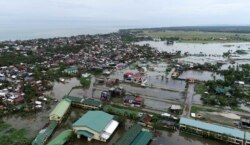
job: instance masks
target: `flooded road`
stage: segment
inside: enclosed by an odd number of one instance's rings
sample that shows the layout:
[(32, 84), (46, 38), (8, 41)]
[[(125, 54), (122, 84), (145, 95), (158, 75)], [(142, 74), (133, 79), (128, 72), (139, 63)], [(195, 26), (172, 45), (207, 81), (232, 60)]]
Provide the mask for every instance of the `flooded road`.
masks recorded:
[(182, 116), (187, 117), (189, 118), (190, 116), (191, 109), (193, 100), (194, 90), (194, 84), (189, 84), (189, 87), (188, 88), (186, 97), (184, 106), (183, 111), (183, 112)]

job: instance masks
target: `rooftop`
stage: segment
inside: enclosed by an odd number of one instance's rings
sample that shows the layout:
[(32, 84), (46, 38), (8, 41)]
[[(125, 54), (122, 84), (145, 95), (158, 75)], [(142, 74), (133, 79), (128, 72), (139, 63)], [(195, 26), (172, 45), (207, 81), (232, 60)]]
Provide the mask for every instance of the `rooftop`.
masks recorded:
[(85, 114), (78, 120), (73, 124), (73, 127), (80, 127), (84, 126), (94, 130), (97, 132), (101, 133), (105, 128), (112, 120), (114, 116), (109, 114), (102, 111), (89, 111)]
[(35, 139), (33, 140), (32, 145), (44, 145), (49, 136), (52, 134), (57, 125), (57, 122), (53, 121), (52, 121), (49, 126), (45, 129), (41, 130)]
[(101, 102), (91, 98), (87, 98), (87, 99), (71, 96), (65, 96), (63, 97), (68, 99), (71, 100), (72, 103), (75, 103), (84, 104), (92, 106), (101, 107), (102, 103)]
[(68, 72), (73, 71), (79, 70), (78, 69), (78, 67), (74, 66), (73, 66), (66, 68), (65, 71), (70, 71)]
[(64, 117), (63, 116), (67, 111), (71, 104), (71, 100), (70, 100), (66, 98), (62, 100), (61, 100), (50, 114), (50, 117), (52, 115), (56, 115), (60, 117)]
[(51, 141), (47, 144), (49, 145), (63, 145), (68, 141), (71, 136), (72, 136), (73, 132), (73, 131), (69, 129), (67, 130), (66, 130), (62, 132), (56, 137)]
[(136, 124), (134, 124), (128, 131), (124, 133), (122, 137), (119, 139), (118, 140), (115, 144), (116, 145), (147, 145), (149, 141), (153, 138), (153, 134), (150, 132), (146, 131), (142, 131), (142, 127), (140, 125)]
[(232, 137), (236, 137), (242, 139), (244, 139), (244, 132), (237, 129), (225, 127), (217, 125), (207, 123), (191, 119), (185, 118), (182, 117), (180, 120), (180, 124), (182, 124), (198, 128), (213, 132), (223, 134), (225, 134)]

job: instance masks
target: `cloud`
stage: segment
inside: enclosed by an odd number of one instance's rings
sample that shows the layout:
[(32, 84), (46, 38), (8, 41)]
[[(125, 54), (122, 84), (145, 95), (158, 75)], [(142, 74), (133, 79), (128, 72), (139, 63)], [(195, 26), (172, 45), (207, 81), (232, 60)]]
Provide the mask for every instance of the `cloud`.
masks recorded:
[(232, 24), (243, 25), (250, 24), (250, 20), (248, 17), (250, 14), (250, 0), (180, 0), (9, 0), (7, 1), (0, 1), (1, 8), (0, 13), (1, 25), (10, 23), (14, 25), (16, 23), (59, 23), (65, 22), (66, 23), (72, 22), (84, 24), (93, 23), (111, 24), (128, 25), (155, 26), (192, 25), (211, 25)]

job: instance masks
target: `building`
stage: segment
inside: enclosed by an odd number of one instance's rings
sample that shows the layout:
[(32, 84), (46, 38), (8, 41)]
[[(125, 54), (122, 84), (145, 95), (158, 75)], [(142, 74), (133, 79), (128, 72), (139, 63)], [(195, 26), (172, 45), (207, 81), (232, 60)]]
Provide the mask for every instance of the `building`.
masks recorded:
[(72, 105), (78, 107), (90, 109), (100, 109), (102, 107), (102, 103), (100, 101), (90, 98), (82, 98), (70, 96), (64, 96), (64, 98), (66, 98), (70, 100)]
[(129, 130), (123, 134), (124, 135), (120, 137), (114, 145), (146, 145), (150, 142), (153, 137), (153, 134), (152, 133), (148, 131), (144, 131), (141, 129), (143, 129), (139, 124), (135, 124), (130, 128), (129, 129)]
[(239, 125), (244, 128), (250, 128), (250, 117), (247, 117), (245, 116), (240, 118), (240, 122)]
[(137, 96), (136, 97), (134, 96), (128, 95), (123, 98), (123, 103), (125, 104), (129, 104), (132, 105), (130, 104), (140, 107), (144, 105), (144, 98), (143, 97)]
[(66, 99), (61, 100), (54, 109), (49, 115), (49, 119), (52, 120), (57, 121), (55, 122), (61, 123), (62, 120), (69, 109), (71, 104), (71, 100), (70, 100), (66, 98)]
[(176, 113), (180, 113), (182, 109), (183, 108), (179, 105), (171, 105), (169, 109), (171, 112)]
[(32, 144), (33, 145), (45, 145), (48, 139), (52, 134), (56, 128), (58, 124), (57, 123), (56, 121), (51, 121), (48, 127), (44, 129), (41, 130), (33, 141)]
[(47, 144), (50, 145), (64, 145), (67, 141), (68, 143), (68, 141), (71, 137), (73, 135), (73, 131), (69, 129), (67, 130), (66, 130), (62, 132), (51, 141)]
[(182, 117), (180, 120), (180, 130), (182, 131), (189, 132), (203, 136), (217, 139), (231, 144), (244, 145), (245, 136), (245, 132), (237, 129), (225, 127), (217, 125), (206, 123), (204, 122), (191, 119), (185, 118)]
[(78, 120), (72, 125), (74, 133), (78, 135), (76, 136), (79, 138), (82, 136), (87, 137), (88, 141), (90, 141), (93, 139), (101, 141), (106, 142), (114, 132), (118, 126), (119, 124), (117, 121), (113, 120), (114, 116), (109, 114), (102, 111), (89, 111), (85, 114)]
[(245, 132), (245, 145), (250, 145), (250, 133), (249, 132)]
[(63, 71), (66, 73), (71, 74), (76, 74), (78, 71), (78, 67), (74, 66), (72, 66), (67, 68)]

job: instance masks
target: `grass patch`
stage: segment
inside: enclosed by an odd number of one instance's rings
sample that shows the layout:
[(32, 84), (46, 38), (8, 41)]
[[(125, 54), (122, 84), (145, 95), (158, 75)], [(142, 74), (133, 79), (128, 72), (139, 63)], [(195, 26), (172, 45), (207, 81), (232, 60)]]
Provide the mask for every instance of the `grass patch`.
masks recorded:
[(10, 125), (5, 123), (4, 121), (0, 120), (0, 144), (3, 145), (29, 145), (31, 144), (31, 140), (29, 140), (26, 136), (27, 131), (24, 129), (15, 129), (10, 126)]
[(197, 84), (195, 85), (195, 89), (194, 89), (197, 95), (198, 94), (205, 94), (203, 93), (207, 91), (207, 90), (206, 86), (202, 83)]
[(212, 109), (203, 107), (196, 106), (192, 106), (191, 111), (191, 113), (199, 113), (200, 111), (211, 112), (219, 112), (221, 111), (216, 108)]

